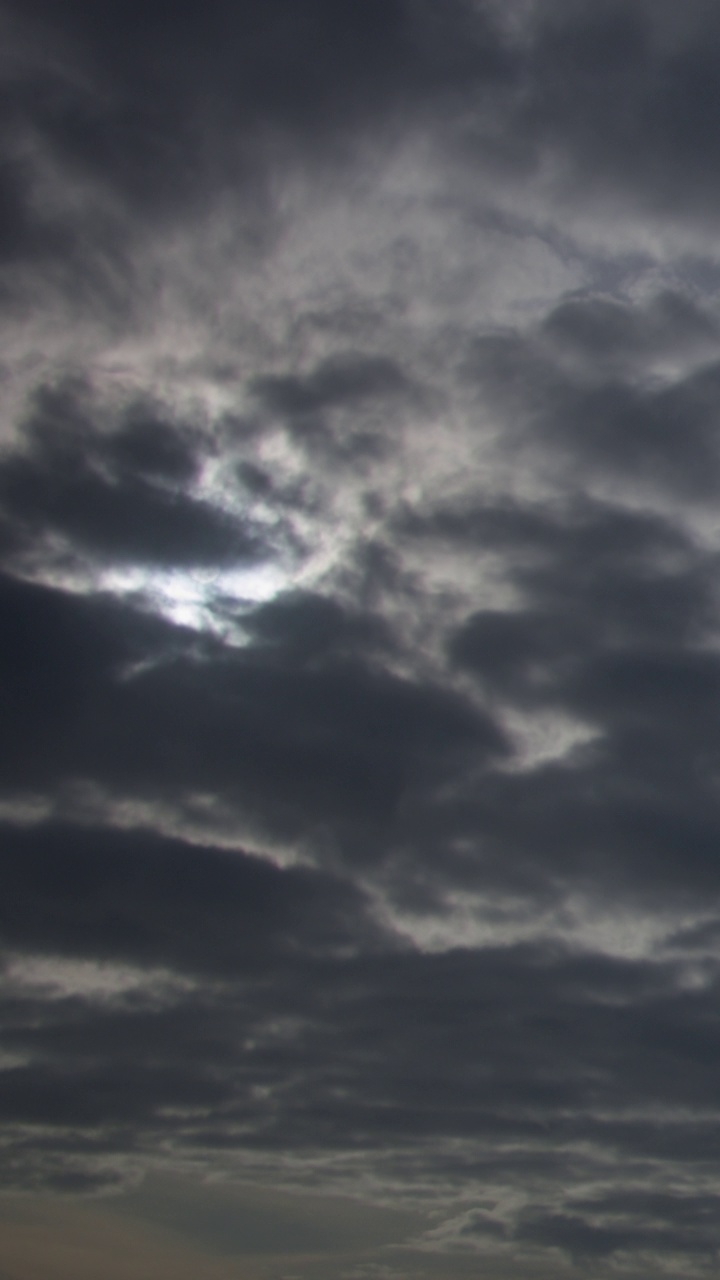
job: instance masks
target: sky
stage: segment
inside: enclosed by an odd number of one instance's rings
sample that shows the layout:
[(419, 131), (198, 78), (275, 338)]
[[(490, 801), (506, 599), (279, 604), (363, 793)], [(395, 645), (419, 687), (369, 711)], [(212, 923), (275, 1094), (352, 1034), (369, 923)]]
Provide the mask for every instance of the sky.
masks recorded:
[(708, 0), (0, 0), (0, 1280), (607, 1280), (698, 1280), (718, 1274), (720, 1228), (720, 8)]

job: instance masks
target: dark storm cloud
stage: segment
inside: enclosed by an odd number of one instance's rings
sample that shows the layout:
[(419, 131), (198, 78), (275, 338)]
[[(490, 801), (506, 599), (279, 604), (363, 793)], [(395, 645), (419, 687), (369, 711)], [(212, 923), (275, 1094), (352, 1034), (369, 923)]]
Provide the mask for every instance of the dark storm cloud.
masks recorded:
[[(119, 1054), (150, 1065), (173, 1062), (181, 1045), (184, 1068), (244, 1086), (233, 1111), (223, 1104), (225, 1122), (251, 1106), (245, 1087), (291, 1074), (280, 1097), (257, 1097), (255, 1142), (275, 1144), (284, 1125), (288, 1144), (303, 1146), (309, 1125), (318, 1124), (317, 1143), (345, 1143), (357, 1125), (370, 1143), (448, 1135), (514, 1135), (542, 1140), (549, 1117), (566, 1134), (583, 1134), (600, 1144), (617, 1142), (616, 1126), (591, 1114), (611, 1108), (620, 1116), (644, 1102), (707, 1103), (717, 1092), (712, 1063), (717, 1032), (713, 1009), (715, 985), (692, 997), (681, 988), (681, 969), (531, 948), (488, 949), (425, 957), (378, 949), (376, 956), (324, 958), (310, 930), (297, 933), (289, 919), (283, 920), (272, 967), (246, 967), (249, 983), (175, 995), (168, 1004), (131, 996), (105, 1008), (88, 1005), (77, 997), (49, 1005), (38, 1022), (38, 1003), (9, 1000), (5, 1008), (7, 1048), (42, 1054), (57, 1067)], [(176, 938), (183, 931), (185, 906), (193, 886), (187, 882), (184, 902), (176, 892), (164, 905), (150, 892), (146, 928), (157, 930), (160, 956), (168, 920), (175, 916)], [(77, 955), (86, 949), (78, 914), (101, 920), (106, 907), (81, 892), (74, 928)], [(332, 897), (322, 876), (307, 879), (307, 894), (321, 916)], [(272, 910), (282, 918), (282, 898), (291, 888), (277, 874), (270, 895)], [(213, 919), (223, 931), (224, 907), (205, 893), (209, 928)], [(635, 1133), (635, 1155), (642, 1155), (646, 1132), (641, 1122)], [(211, 1105), (199, 1124), (223, 1120)], [(144, 961), (149, 952), (138, 936), (135, 959)], [(566, 1114), (575, 1106), (587, 1109), (586, 1122)], [(242, 867), (232, 890), (237, 891), (248, 871)], [(129, 929), (124, 958), (133, 954)], [(294, 939), (291, 948), (282, 940), (284, 931)], [(47, 946), (54, 941), (48, 920)], [(235, 904), (243, 912), (242, 890)]]
[[(5, 1050), (26, 1060), (2, 1072), (0, 1108), (19, 1128), (9, 1145), (9, 1171), (21, 1159), (25, 1177), (42, 1184), (57, 1178), (62, 1165), (91, 1177), (92, 1159), (105, 1158), (105, 1180), (113, 1159), (171, 1143), (176, 1154), (243, 1151), (245, 1158), (352, 1150), (356, 1159), (382, 1152), (385, 1163), (427, 1178), (429, 1168), (448, 1190), (476, 1178), (490, 1199), (503, 1184), (528, 1193), (528, 1207), (475, 1216), (462, 1233), (553, 1245), (575, 1256), (625, 1249), (690, 1252), (718, 1247), (713, 1197), (701, 1189), (668, 1192), (658, 1180), (657, 1157), (678, 1186), (692, 1169), (712, 1171), (718, 1125), (692, 1116), (717, 1102), (717, 967), (708, 971), (705, 989), (687, 990), (682, 966), (618, 960), (542, 947), (490, 948), (431, 956), (396, 951), (323, 959), (310, 929), (294, 930), (281, 872), (264, 870), (264, 885), (283, 940), (272, 966), (244, 969), (247, 980), (170, 994), (131, 992), (110, 1002), (6, 995), (0, 1010)], [(150, 890), (142, 931), (158, 930), (156, 948), (137, 937), (136, 960), (169, 955), (164, 938), (187, 930), (183, 903), (176, 892), (163, 901), (151, 859)], [(335, 898), (342, 918), (347, 905), (323, 877), (308, 876), (304, 888), (321, 917)], [(80, 892), (73, 928), (81, 955), (86, 949), (80, 911), (91, 924), (105, 912), (97, 896)], [(245, 922), (247, 866), (224, 882)], [(223, 934), (229, 916), (220, 896), (203, 894), (203, 909)], [(75, 832), (84, 863), (105, 857), (106, 848)], [(166, 842), (163, 857), (180, 857), (179, 882), (187, 871), (188, 854)], [(677, 1119), (658, 1128), (659, 1107), (671, 1108)], [(44, 852), (58, 831), (41, 831), (37, 843)], [(590, 1177), (596, 1186), (592, 1196), (575, 1188)], [(128, 835), (124, 839), (132, 870), (138, 865)], [(114, 874), (127, 876), (110, 852)], [(64, 831), (71, 861), (74, 836)], [(197, 886), (187, 881), (187, 899)]]
[[(463, 367), (469, 382), (476, 382), (507, 423), (511, 445), (522, 455), (523, 448), (562, 463), (574, 479), (604, 476), (642, 487), (649, 495), (666, 492), (683, 499), (712, 499), (720, 482), (720, 458), (715, 428), (720, 388), (714, 322), (685, 296), (662, 293), (642, 310), (595, 297), (567, 301), (549, 314), (537, 332), (510, 331), (478, 337)], [(691, 370), (658, 377), (655, 361), (662, 371), (663, 356), (677, 360), (692, 357)]]
[(575, 1213), (547, 1214), (526, 1212), (518, 1230), (518, 1237), (537, 1243), (551, 1244), (568, 1251), (579, 1260), (591, 1256), (607, 1256), (619, 1251), (640, 1250), (661, 1253), (669, 1252), (706, 1254), (709, 1260), (715, 1257), (718, 1246), (717, 1215), (719, 1198), (709, 1195), (676, 1195), (625, 1189), (621, 1196), (617, 1192), (594, 1198), (581, 1199), (571, 1204)]
[[(396, 362), (388, 358), (348, 352), (324, 360), (313, 370), (305, 375), (277, 375), (260, 377), (254, 380), (251, 389), (267, 413), (281, 420), (297, 441), (316, 450), (320, 449), (337, 461), (343, 458), (352, 462), (365, 456), (380, 456), (390, 452), (392, 422), (399, 409), (410, 406), (419, 409), (422, 403), (422, 394)], [(338, 426), (332, 422), (342, 412), (343, 418)]]
[(385, 621), (379, 617), (349, 610), (333, 599), (308, 592), (297, 591), (287, 593), (257, 608), (243, 619), (243, 628), (259, 642), (295, 653), (301, 660), (317, 660), (328, 654), (371, 654), (375, 651), (392, 650), (394, 644), (391, 630)]
[(80, 722), (102, 688), (109, 672), (121, 672), (126, 665), (165, 654), (176, 636), (181, 644), (189, 642), (186, 633), (124, 608), (108, 597), (88, 599), (20, 582), (10, 577), (0, 579), (4, 624), (0, 641), (0, 665), (2, 669), (4, 737), (1, 761), (6, 785), (48, 783), (56, 776), (57, 764), (72, 727)]
[(343, 357), (336, 356), (325, 361), (311, 373), (305, 376), (279, 376), (259, 378), (254, 385), (255, 391), (270, 409), (291, 419), (304, 417), (328, 409), (378, 397), (386, 397), (408, 392), (409, 386), (401, 371), (394, 362), (384, 357), (362, 357), (349, 354)]
[(529, 506), (478, 506), (475, 510), (437, 512), (425, 529), (488, 549), (503, 549), (513, 579), (520, 592), (522, 606), (512, 610), (483, 610), (472, 616), (450, 643), (454, 659), (499, 682), (511, 697), (549, 702), (572, 688), (572, 676), (593, 656), (603, 653), (627, 657), (641, 653), (682, 652), (699, 660), (702, 642), (711, 639), (718, 624), (715, 559), (664, 519), (589, 502), (555, 510)]
[[(508, 750), (503, 737), (491, 718), (444, 689), (398, 677), (357, 654), (358, 644), (375, 649), (378, 629), (370, 622), (342, 618), (339, 610), (303, 599), (262, 609), (254, 626), (264, 642), (241, 650), (205, 640), (199, 647), (189, 631), (145, 619), (106, 601), (74, 600), (64, 594), (7, 580), (3, 585), (10, 624), (4, 640), (8, 678), (7, 715), (14, 737), (4, 761), (6, 785), (55, 785), (80, 777), (151, 797), (182, 797), (185, 788), (211, 790), (261, 818), (273, 828), (298, 833), (319, 820), (343, 827), (387, 822), (407, 791), (442, 777), (467, 756), (487, 760)], [(345, 651), (354, 631), (356, 654)], [(277, 644), (284, 630), (289, 643)]]
[(204, 1106), (221, 1105), (228, 1095), (228, 1090), (209, 1077), (182, 1066), (173, 1068), (168, 1064), (154, 1070), (151, 1064), (144, 1064), (134, 1073), (129, 1070), (127, 1061), (114, 1067), (107, 1061), (101, 1066), (84, 1070), (78, 1062), (70, 1072), (36, 1069), (31, 1067), (10, 1069), (4, 1076), (0, 1105), (5, 1119), (17, 1122), (51, 1123), (60, 1126), (96, 1126), (110, 1119), (114, 1123), (140, 1120), (163, 1106)]
[(561, 349), (566, 348), (583, 359), (601, 376), (606, 375), (608, 364), (631, 369), (645, 358), (666, 356), (676, 358), (690, 352), (711, 349), (718, 339), (718, 327), (715, 319), (685, 295), (668, 290), (659, 294), (642, 308), (602, 297), (580, 297), (563, 302), (546, 317), (540, 330)]
[(682, 213), (704, 218), (717, 216), (717, 134), (713, 123), (718, 107), (718, 14), (706, 0), (695, 0), (679, 12), (675, 4), (643, 2), (629, 7), (614, 0), (578, 4), (560, 1), (536, 6), (532, 50), (525, 69), (530, 86), (522, 121), (539, 145), (552, 147), (565, 163), (566, 188), (585, 197), (606, 190), (623, 191), (657, 214)]
[[(267, 4), (188, 1), (174, 5), (76, 1), (59, 7), (45, 0), (5, 0), (9, 46), (18, 52), (3, 87), (6, 125), (0, 211), (4, 258), (71, 260), (79, 282), (88, 272), (88, 245), (117, 264), (136, 229), (137, 217), (181, 221), (209, 204), (214, 194), (239, 184), (257, 205), (255, 248), (260, 248), (274, 214), (272, 193), (259, 176), (278, 154), (346, 159), (350, 140), (363, 136), (381, 140), (421, 130), (441, 135), (446, 153), (479, 164), (479, 172), (532, 176), (549, 157), (559, 162), (559, 186), (580, 202), (605, 190), (663, 214), (713, 218), (717, 211), (714, 117), (718, 80), (717, 14), (702, 0), (684, 5), (638, 3), (630, 9), (614, 0), (533, 5), (499, 19), (497, 7), (452, 1), (439, 8), (422, 0), (353, 0), (340, 8), (326, 0), (271, 0)], [(50, 158), (69, 183), (88, 183), (104, 196), (78, 227), (70, 208), (37, 198), (37, 151)], [(103, 288), (112, 293), (121, 283), (105, 272)]]
[(360, 944), (371, 948), (383, 935), (371, 922), (363, 895), (351, 885), (307, 869), (279, 869), (239, 851), (225, 852), (161, 838), (148, 831), (118, 831), (57, 825), (20, 829), (5, 825), (0, 835), (2, 845), (0, 931), (7, 945), (24, 951), (165, 965), (171, 968), (259, 974), (272, 962), (300, 951), (306, 954), (339, 953)]
[(99, 430), (76, 390), (60, 387), (37, 393), (35, 409), (25, 426), (23, 444), (0, 457), (0, 505), (20, 545), (39, 552), (51, 535), (63, 535), (72, 550), (83, 552), (102, 562), (152, 564), (167, 567), (241, 564), (258, 560), (268, 553), (261, 540), (242, 520), (234, 519), (180, 487), (193, 479), (199, 463), (191, 433), (132, 407), (113, 433)]
[(67, 252), (73, 242), (65, 229), (54, 224), (49, 216), (32, 207), (30, 194), (31, 182), (29, 166), (6, 155), (0, 164), (0, 264), (5, 265), (21, 259), (39, 260), (41, 263), (51, 255), (57, 255)]
[[(213, 193), (239, 182), (253, 199), (258, 195), (257, 177), (278, 141), (303, 155), (343, 155), (348, 137), (371, 126), (397, 129), (454, 99), (464, 86), (470, 92), (505, 81), (513, 72), (501, 36), (482, 9), (472, 12), (456, 0), (439, 10), (421, 0), (352, 0), (340, 8), (326, 0), (272, 0), (265, 4), (186, 0), (171, 9), (160, 3), (74, 2), (61, 7), (38, 0), (22, 5), (6, 0), (10, 42), (21, 50), (3, 91), (5, 110), (4, 255), (34, 257), (58, 248), (82, 262), (78, 232), (71, 218), (51, 214), (34, 196), (32, 163), (16, 161), (14, 139), (25, 134), (37, 139), (70, 180), (89, 181), (120, 203), (116, 209), (172, 221), (204, 206)], [(102, 206), (86, 224), (85, 235), (117, 252), (117, 226)], [(27, 59), (29, 42), (37, 56)]]
[(709, 642), (717, 625), (714, 559), (661, 519), (592, 505), (564, 512), (490, 507), (431, 516), (422, 532), (509, 547), (524, 605), (511, 611), (477, 610), (449, 640), (451, 659), (476, 677), (497, 718), (507, 704), (526, 710), (557, 709), (576, 717), (599, 735), (589, 747), (529, 772), (495, 772), (508, 750), (492, 718), (450, 691), (391, 675), (383, 665), (394, 646), (385, 624), (319, 596), (292, 594), (257, 609), (243, 623), (252, 643), (237, 650), (114, 604), (6, 581), (6, 722), (12, 730), (4, 765), (6, 786), (61, 788), (81, 778), (121, 793), (184, 803), (186, 789), (208, 791), (277, 833), (302, 835), (321, 821), (353, 858), (382, 862), (392, 844), (415, 849), (394, 888), (401, 900), (420, 891), (437, 907), (448, 884), (551, 896), (575, 883), (661, 901), (667, 894), (702, 895), (718, 882), (713, 851), (720, 822), (710, 766), (720, 750), (715, 714), (720, 668)]
[(718, 366), (713, 365), (668, 388), (649, 392), (620, 383), (570, 395), (568, 402), (550, 410), (545, 426), (548, 442), (558, 441), (567, 451), (575, 464), (668, 491), (682, 497), (711, 498), (716, 495), (720, 478), (720, 464), (715, 429), (720, 380)]
[(527, 1215), (517, 1232), (516, 1238), (522, 1241), (558, 1248), (570, 1254), (577, 1261), (593, 1257), (605, 1258), (618, 1252), (647, 1251), (656, 1254), (680, 1253), (687, 1254), (699, 1253), (705, 1255), (708, 1261), (714, 1260), (718, 1246), (718, 1234), (713, 1221), (699, 1211), (686, 1229), (654, 1223), (647, 1224), (633, 1221), (598, 1225), (578, 1214)]
[[(716, 848), (720, 819), (713, 777), (720, 746), (717, 729), (720, 670), (714, 644), (719, 624), (715, 557), (665, 519), (587, 501), (549, 507), (489, 502), (435, 511), (406, 520), (404, 530), (428, 549), (436, 545), (499, 551), (517, 598), (512, 608), (485, 607), (472, 613), (448, 638), (450, 660), (476, 678), (486, 700), (500, 713), (508, 705), (530, 715), (542, 710), (561, 712), (593, 733), (591, 740), (563, 757), (520, 772), (488, 772), (472, 786), (408, 818), (415, 850), (425, 849), (425, 872), (439, 884), (454, 875), (468, 885), (543, 897), (576, 884), (612, 898), (620, 889), (641, 901), (701, 898), (717, 888)], [(446, 850), (442, 865), (436, 858), (440, 846)]]
[[(720, 1125), (718, 965), (720, 678), (717, 553), (688, 530), (711, 512), (720, 485), (718, 324), (702, 258), (661, 262), (674, 234), (717, 218), (720, 24), (710, 4), (599, 0), (499, 5), (418, 0), (0, 1), (10, 52), (0, 92), (0, 254), (4, 300), (57, 288), (69, 322), (131, 297), (132, 340), (69, 334), (77, 378), (64, 378), (48, 312), (49, 377), (33, 373), (45, 330), (3, 366), (12, 397), (28, 394), (0, 459), (0, 795), (0, 930), (6, 965), (0, 1001), (0, 1097), (9, 1184), (96, 1190), (157, 1155), (277, 1175), (299, 1159), (307, 1182), (357, 1168), (366, 1180), (464, 1201), (451, 1244), (609, 1266), (639, 1253), (649, 1274), (662, 1254), (699, 1266), (720, 1248), (715, 1196)], [(201, 607), (226, 638), (161, 620), (151, 600), (63, 590), (54, 574), (63, 569), (220, 570), (261, 566), (294, 520), (294, 550), (327, 559), (318, 575), (253, 607), (209, 586)], [(583, 204), (590, 243), (620, 243), (582, 266), (595, 285), (577, 291), (564, 226), (545, 227), (556, 200), (572, 219)], [(249, 514), (212, 505), (205, 480), (235, 475)], [(658, 262), (622, 257), (651, 212)], [(533, 758), (533, 731), (556, 722), (579, 731), (564, 751), (561, 732)], [(514, 247), (543, 251), (518, 290)], [(531, 231), (497, 209), (524, 202)], [(647, 294), (647, 266), (674, 285)], [(468, 266), (485, 254), (481, 289)]]
[(138, 406), (129, 411), (121, 427), (103, 442), (95, 441), (95, 449), (104, 447), (106, 453), (118, 469), (128, 473), (176, 483), (188, 482), (195, 478), (199, 467), (198, 451), (192, 446), (199, 444), (189, 432), (168, 423), (148, 409)]

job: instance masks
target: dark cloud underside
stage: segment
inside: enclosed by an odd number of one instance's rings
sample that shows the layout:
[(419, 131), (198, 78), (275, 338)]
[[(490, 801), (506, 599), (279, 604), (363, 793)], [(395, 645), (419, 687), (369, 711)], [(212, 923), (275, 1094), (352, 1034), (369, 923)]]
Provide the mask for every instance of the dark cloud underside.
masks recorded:
[(44, 1221), (56, 1280), (68, 1280), (79, 1238), (120, 1237), (162, 1274), (185, 1240), (209, 1275), (271, 1280), (448, 1280), (465, 1276), (710, 1277), (718, 1263), (720, 771), (718, 132), (720, 21), (710, 1), (514, 0), (273, 0), (0, 2), (0, 967), (0, 1109), (4, 1204), (26, 1206), (0, 1251), (0, 1273), (21, 1280), (43, 1268), (25, 1226)]

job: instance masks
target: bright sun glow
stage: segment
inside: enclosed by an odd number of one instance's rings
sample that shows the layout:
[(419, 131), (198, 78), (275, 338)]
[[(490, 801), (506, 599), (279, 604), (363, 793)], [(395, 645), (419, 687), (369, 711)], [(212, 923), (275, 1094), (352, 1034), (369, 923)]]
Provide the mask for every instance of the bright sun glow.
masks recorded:
[(200, 630), (225, 631), (228, 614), (271, 599), (291, 584), (288, 572), (282, 565), (266, 563), (252, 568), (227, 571), (167, 571), (136, 569), (110, 572), (103, 580), (103, 587), (121, 595), (142, 594), (163, 617), (176, 624)]

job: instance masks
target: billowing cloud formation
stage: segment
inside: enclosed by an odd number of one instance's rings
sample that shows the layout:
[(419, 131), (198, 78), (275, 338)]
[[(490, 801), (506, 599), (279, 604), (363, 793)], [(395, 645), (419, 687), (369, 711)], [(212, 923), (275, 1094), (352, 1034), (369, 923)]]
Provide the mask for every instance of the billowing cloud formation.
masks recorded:
[[(712, 1274), (720, 1251), (717, 1075), (720, 912), (718, 493), (720, 388), (715, 108), (720, 80), (720, 27), (712, 4), (575, 0), (206, 3), (2, 2), (0, 174), (0, 431), (0, 932), (2, 943), (0, 1102), (6, 1195), (104, 1195), (110, 1222), (134, 1213), (180, 1234), (201, 1219), (210, 1275), (230, 1257), (254, 1276), (384, 1277)], [(312, 1192), (343, 1223), (340, 1196), (376, 1231), (290, 1232), (273, 1255), (227, 1227), (232, 1180), (256, 1198)], [(379, 1203), (399, 1214), (380, 1229)]]

